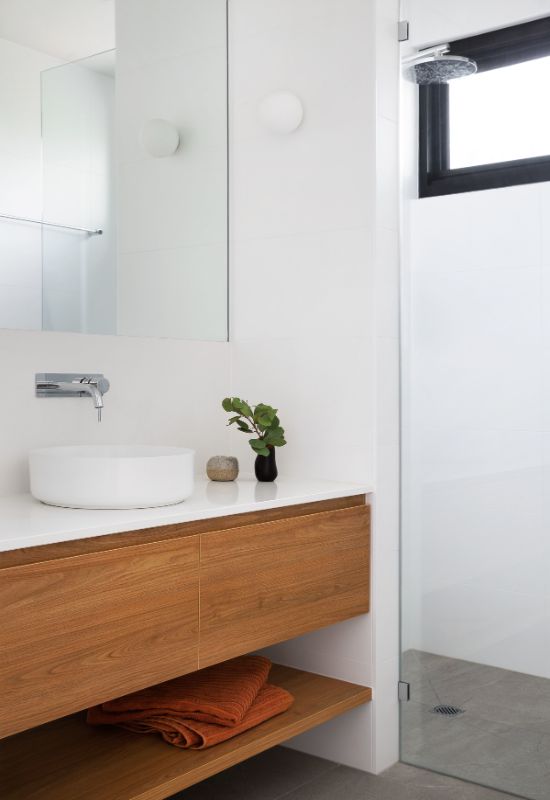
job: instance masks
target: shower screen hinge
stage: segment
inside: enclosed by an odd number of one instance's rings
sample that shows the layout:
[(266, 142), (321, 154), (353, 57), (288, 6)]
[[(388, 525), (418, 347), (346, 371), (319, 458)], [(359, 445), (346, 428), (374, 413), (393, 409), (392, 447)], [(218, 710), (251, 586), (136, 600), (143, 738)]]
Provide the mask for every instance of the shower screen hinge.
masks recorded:
[(398, 700), (401, 702), (406, 702), (410, 701), (410, 683), (403, 681), (398, 681)]
[(398, 22), (398, 41), (400, 42), (409, 41), (409, 20), (402, 20)]

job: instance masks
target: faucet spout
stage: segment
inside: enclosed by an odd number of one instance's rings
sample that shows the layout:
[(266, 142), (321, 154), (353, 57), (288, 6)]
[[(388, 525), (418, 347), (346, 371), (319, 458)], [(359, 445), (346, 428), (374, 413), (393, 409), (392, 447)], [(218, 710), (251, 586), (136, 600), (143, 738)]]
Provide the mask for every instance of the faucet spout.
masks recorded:
[(98, 413), (98, 423), (102, 418), (102, 410), (104, 406), (103, 396), (110, 388), (109, 381), (102, 375), (45, 374), (36, 376), (36, 396), (41, 397), (49, 397), (53, 396), (64, 397), (89, 395), (92, 399), (94, 406)]
[(82, 391), (87, 392), (92, 398), (94, 405), (94, 407), (97, 411), (98, 422), (102, 422), (102, 410), (104, 406), (103, 395), (99, 387), (97, 382), (92, 381), (92, 382), (81, 384)]
[(81, 385), (82, 387), (81, 391), (88, 393), (92, 397), (95, 409), (100, 409), (104, 407), (103, 396), (99, 388), (97, 383), (93, 382)]

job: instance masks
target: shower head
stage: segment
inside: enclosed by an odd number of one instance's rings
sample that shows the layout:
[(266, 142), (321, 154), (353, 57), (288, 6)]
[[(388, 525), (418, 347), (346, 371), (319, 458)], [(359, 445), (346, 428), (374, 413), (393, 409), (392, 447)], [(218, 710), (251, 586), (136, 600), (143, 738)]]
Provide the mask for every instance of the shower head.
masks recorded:
[(422, 51), (414, 57), (405, 61), (404, 75), (408, 80), (421, 85), (439, 84), (470, 75), (474, 74), (477, 70), (476, 62), (466, 57), (449, 54), (449, 47), (445, 45), (430, 50)]

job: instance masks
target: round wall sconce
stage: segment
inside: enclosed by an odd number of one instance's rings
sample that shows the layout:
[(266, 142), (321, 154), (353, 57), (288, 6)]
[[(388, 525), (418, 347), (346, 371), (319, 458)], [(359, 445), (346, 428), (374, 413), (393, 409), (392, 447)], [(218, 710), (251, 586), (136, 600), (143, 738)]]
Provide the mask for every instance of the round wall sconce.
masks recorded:
[(262, 123), (265, 127), (273, 132), (288, 134), (297, 130), (303, 121), (304, 111), (301, 100), (294, 94), (288, 91), (277, 91), (265, 97), (261, 102), (259, 106), (259, 116)]
[(174, 124), (164, 119), (150, 119), (144, 125), (141, 134), (141, 141), (143, 146), (147, 153), (156, 158), (171, 156), (177, 151), (180, 144), (180, 136), (178, 131)]

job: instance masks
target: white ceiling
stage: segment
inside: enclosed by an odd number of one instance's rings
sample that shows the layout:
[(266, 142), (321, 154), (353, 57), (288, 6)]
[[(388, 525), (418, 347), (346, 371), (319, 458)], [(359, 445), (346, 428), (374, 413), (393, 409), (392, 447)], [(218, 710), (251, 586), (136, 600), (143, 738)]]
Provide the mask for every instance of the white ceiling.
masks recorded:
[(54, 56), (66, 62), (115, 48), (114, 0), (0, 0), (0, 37), (11, 41)]

